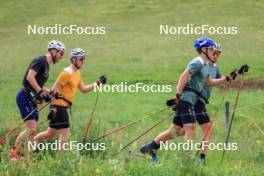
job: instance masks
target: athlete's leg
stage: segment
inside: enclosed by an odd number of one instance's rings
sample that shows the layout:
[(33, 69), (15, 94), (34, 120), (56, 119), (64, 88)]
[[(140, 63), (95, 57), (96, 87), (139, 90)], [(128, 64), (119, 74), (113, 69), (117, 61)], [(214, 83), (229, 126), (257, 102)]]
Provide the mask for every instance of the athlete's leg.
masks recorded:
[(63, 149), (63, 145), (67, 140), (68, 142), (68, 140), (70, 133), (70, 128), (62, 128), (64, 129), (60, 129), (59, 144), (60, 148), (59, 146), (59, 150), (63, 150), (61, 151), (65, 150)]
[(212, 133), (212, 127), (211, 122), (209, 116), (205, 107), (205, 103), (204, 103), (201, 101), (197, 101), (194, 108), (195, 108), (195, 110), (197, 121), (201, 128), (202, 128), (203, 134), (203, 140), (201, 144), (201, 147), (199, 153), (198, 163), (203, 164), (205, 163), (206, 152), (208, 147), (210, 138)]
[[(16, 99), (17, 105), (19, 109), (21, 116), (22, 119), (25, 120), (26, 130), (22, 131), (18, 136), (14, 145), (14, 148), (18, 148), (22, 143), (25, 135), (27, 132), (29, 136), (29, 138), (31, 141), (36, 134), (37, 130), (37, 123), (39, 116), (38, 111), (35, 110), (37, 107), (26, 94), (24, 91), (24, 90), (21, 89), (18, 93)], [(27, 115), (32, 114), (29, 116)]]
[(25, 124), (27, 129), (23, 131), (18, 135), (14, 145), (14, 147), (18, 147), (17, 148), (21, 145), (23, 144), (24, 138), (27, 133), (30, 141), (31, 140), (32, 140), (36, 134), (37, 132), (36, 127), (37, 129), (37, 121), (33, 120), (28, 120), (24, 122), (26, 123)]
[[(174, 124), (170, 124), (172, 125), (166, 130), (158, 135), (154, 140), (157, 144), (160, 144), (161, 141), (164, 142), (168, 141), (172, 139), (176, 136), (181, 136), (185, 134), (184, 129), (180, 126)], [(175, 132), (176, 134), (176, 135), (174, 134)]]
[(196, 132), (195, 134), (195, 123), (190, 123), (188, 124), (184, 124), (183, 129), (184, 127), (185, 135), (185, 139), (188, 140), (194, 140)]
[(200, 125), (201, 127), (202, 128), (204, 141), (202, 141), (205, 145), (201, 147), (201, 149), (199, 153), (202, 154), (206, 154), (207, 148), (209, 147), (206, 147), (210, 144), (209, 143), (212, 133), (212, 126), (211, 122), (210, 122)]
[[(181, 117), (176, 114), (178, 113), (176, 113), (173, 119), (173, 121), (169, 128), (163, 132), (158, 135), (154, 140), (147, 144), (145, 144), (140, 148), (141, 153), (145, 154), (147, 153), (151, 155), (153, 160), (157, 160), (156, 155), (157, 150), (161, 147), (160, 146), (161, 142), (165, 142), (172, 139), (176, 136), (180, 136), (184, 134), (184, 132), (182, 126), (182, 122), (180, 118)], [(175, 133), (176, 131), (176, 135)]]
[(34, 141), (38, 142), (42, 142), (43, 141), (48, 140), (54, 137), (56, 134), (57, 129), (49, 127), (48, 128), (46, 131), (38, 133), (34, 138)]
[(178, 115), (180, 116), (183, 126), (183, 127), (185, 134), (185, 139), (188, 140), (194, 140), (195, 136), (195, 126), (196, 118), (193, 105), (189, 103), (184, 101), (180, 101), (178, 111), (179, 111)]

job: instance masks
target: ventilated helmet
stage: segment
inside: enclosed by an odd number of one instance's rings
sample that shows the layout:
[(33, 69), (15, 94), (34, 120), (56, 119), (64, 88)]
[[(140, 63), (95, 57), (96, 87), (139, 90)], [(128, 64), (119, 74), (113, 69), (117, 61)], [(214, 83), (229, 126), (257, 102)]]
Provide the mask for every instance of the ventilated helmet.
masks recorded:
[(194, 42), (194, 48), (199, 49), (202, 47), (209, 47), (214, 45), (214, 41), (210, 38), (204, 37), (200, 37), (202, 38), (197, 38)]
[(86, 55), (86, 53), (83, 49), (79, 48), (74, 48), (76, 49), (72, 49), (69, 54), (70, 58), (77, 57), (75, 58), (79, 57), (84, 58)]
[(66, 49), (63, 43), (59, 41), (53, 40), (54, 41), (50, 41), (48, 44), (48, 51), (52, 50), (50, 49), (55, 49), (59, 51), (63, 51), (63, 53)]

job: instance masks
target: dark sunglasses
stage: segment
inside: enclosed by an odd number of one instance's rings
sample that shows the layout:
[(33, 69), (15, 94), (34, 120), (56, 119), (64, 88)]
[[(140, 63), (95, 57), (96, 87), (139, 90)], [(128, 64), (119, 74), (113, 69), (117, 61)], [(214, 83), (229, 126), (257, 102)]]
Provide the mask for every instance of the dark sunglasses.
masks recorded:
[(64, 52), (59, 52), (61, 57), (62, 56), (64, 55)]
[(86, 58), (80, 58), (79, 60), (83, 62), (85, 59)]
[(207, 47), (209, 50), (214, 51), (214, 50), (213, 46)]

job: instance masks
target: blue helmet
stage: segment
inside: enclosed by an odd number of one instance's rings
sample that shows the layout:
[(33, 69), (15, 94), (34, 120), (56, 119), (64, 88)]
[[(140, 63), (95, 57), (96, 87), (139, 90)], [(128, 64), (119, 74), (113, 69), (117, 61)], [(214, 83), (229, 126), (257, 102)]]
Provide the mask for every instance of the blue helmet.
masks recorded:
[(200, 37), (202, 38), (197, 38), (194, 42), (194, 48), (198, 49), (202, 47), (209, 47), (214, 45), (214, 41), (210, 38), (206, 37)]

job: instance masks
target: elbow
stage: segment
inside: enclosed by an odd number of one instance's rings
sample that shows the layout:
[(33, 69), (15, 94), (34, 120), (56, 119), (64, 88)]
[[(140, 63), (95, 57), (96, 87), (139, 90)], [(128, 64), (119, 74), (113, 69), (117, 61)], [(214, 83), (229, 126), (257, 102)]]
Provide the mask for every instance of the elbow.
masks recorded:
[(81, 87), (80, 90), (80, 92), (84, 94), (88, 92), (88, 91), (85, 87)]
[(84, 89), (81, 88), (80, 91), (82, 93), (86, 93)]
[(215, 85), (211, 84), (207, 84), (208, 87), (213, 87)]
[(208, 81), (206, 82), (207, 86), (212, 87), (213, 85), (214, 84), (210, 81)]
[(30, 82), (32, 79), (32, 77), (29, 73), (26, 78), (26, 80)]

